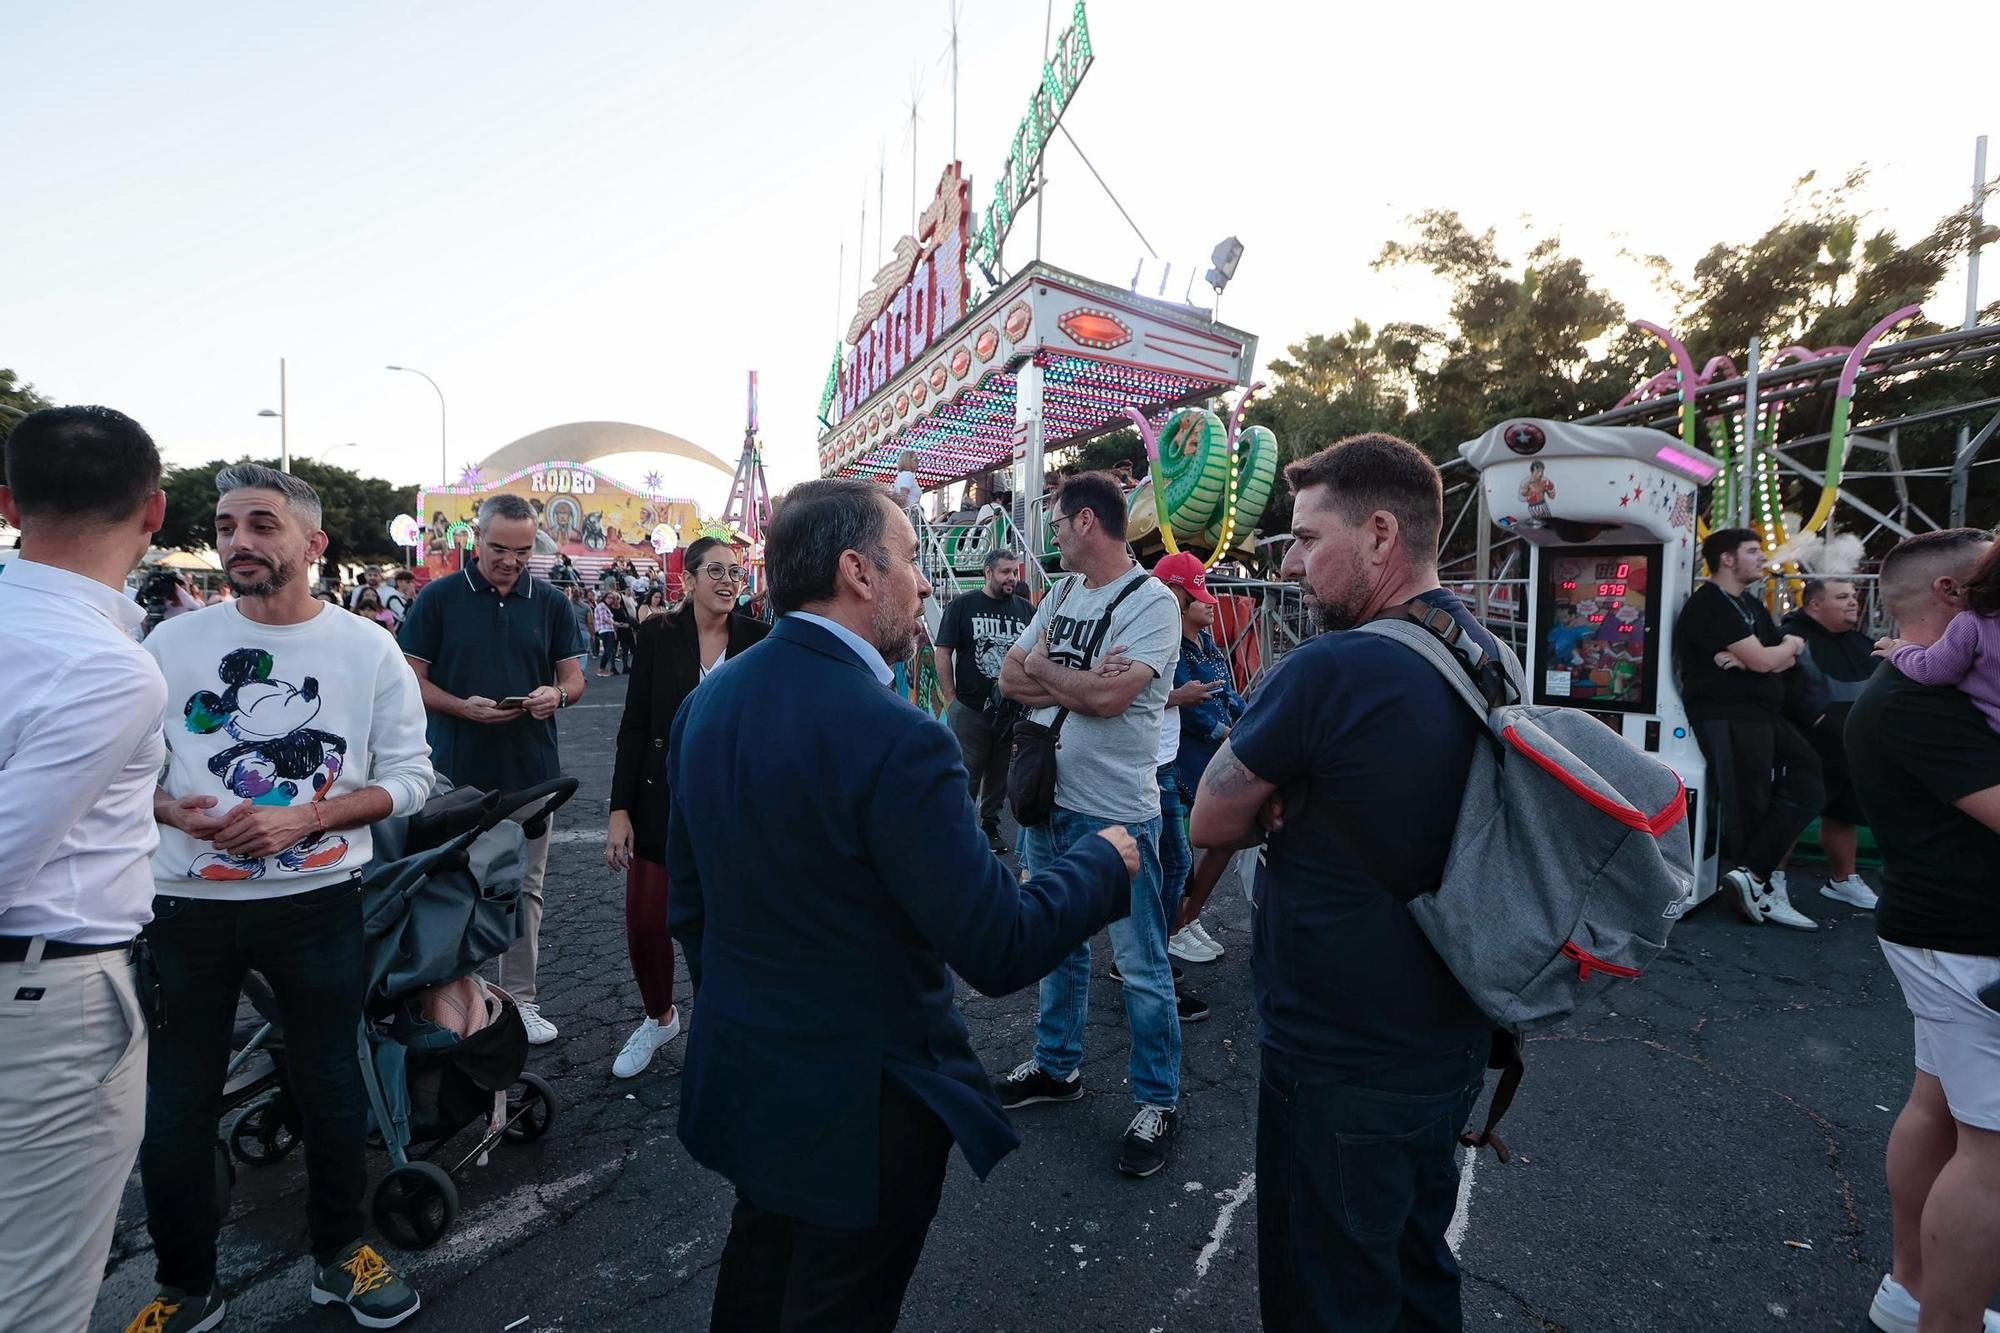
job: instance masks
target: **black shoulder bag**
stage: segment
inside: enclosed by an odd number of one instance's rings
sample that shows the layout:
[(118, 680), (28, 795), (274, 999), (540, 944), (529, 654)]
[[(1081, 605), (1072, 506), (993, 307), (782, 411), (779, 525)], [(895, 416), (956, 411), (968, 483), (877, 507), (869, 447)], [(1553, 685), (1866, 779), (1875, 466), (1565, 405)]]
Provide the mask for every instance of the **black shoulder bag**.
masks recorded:
[[(1070, 710), (1059, 707), (1051, 723), (1044, 725), (1023, 717), (1013, 723), (1007, 784), (1008, 800), (1018, 823), (1025, 828), (1046, 824), (1054, 808), (1060, 732)], [(1087, 670), (1108, 634), (1115, 610), (1147, 577), (1134, 578), (1109, 604), (1085, 647), (1083, 669)], [(1064, 584), (1051, 611), (1050, 621), (1081, 575)]]

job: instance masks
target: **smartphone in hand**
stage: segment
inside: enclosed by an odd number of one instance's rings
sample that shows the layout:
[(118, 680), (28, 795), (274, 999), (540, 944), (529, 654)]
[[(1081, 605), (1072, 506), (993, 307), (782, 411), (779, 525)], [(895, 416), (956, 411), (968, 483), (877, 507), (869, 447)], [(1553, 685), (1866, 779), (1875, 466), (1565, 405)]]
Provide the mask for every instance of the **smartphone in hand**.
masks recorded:
[(498, 701), (497, 707), (505, 709), (521, 709), (526, 707), (528, 700), (528, 696), (509, 696)]

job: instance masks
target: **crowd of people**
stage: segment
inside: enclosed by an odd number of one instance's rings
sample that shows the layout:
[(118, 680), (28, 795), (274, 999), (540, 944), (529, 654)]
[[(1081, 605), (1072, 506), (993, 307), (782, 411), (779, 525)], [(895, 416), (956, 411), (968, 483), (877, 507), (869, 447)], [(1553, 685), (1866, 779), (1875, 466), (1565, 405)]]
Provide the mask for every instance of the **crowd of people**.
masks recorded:
[[(423, 586), (371, 568), (345, 596), (309, 587), (327, 542), (310, 485), (247, 462), (217, 474), (216, 545), (233, 596), (157, 623), (121, 590), (165, 514), (157, 449), (136, 422), (107, 408), (63, 407), (27, 416), (8, 438), (0, 514), (25, 534), (0, 588), (9, 689), (0, 695), (0, 1003), (0, 1320), (0, 1329), (84, 1329), (135, 1157), (159, 1280), (132, 1333), (200, 1333), (224, 1322), (210, 1156), (239, 989), (253, 967), (275, 994), (304, 1150), (312, 1300), (384, 1329), (416, 1314), (420, 1295), (365, 1235), (361, 877), (377, 821), (420, 809), (438, 783), (522, 791), (561, 774), (556, 715), (584, 696), (586, 659), (626, 674), (603, 858), (625, 881), (627, 946), (642, 1011), (610, 1072), (634, 1078), (683, 1033), (679, 1140), (737, 1192), (710, 1316), (715, 1330), (892, 1329), (936, 1211), (952, 1145), (982, 1179), (1019, 1141), (1011, 1114), (1080, 1100), (1090, 984), (1101, 974), (1122, 988), (1132, 1112), (1106, 1167), (1140, 1179), (1162, 1170), (1183, 1131), (1182, 1026), (1208, 1016), (1182, 969), (1222, 953), (1200, 916), (1216, 885), (1251, 863), (1260, 1085), (1256, 1132), (1259, 1303), (1269, 1330), (1458, 1329), (1460, 1275), (1445, 1237), (1457, 1200), (1460, 1140), (1482, 1088), (1494, 1031), (1406, 909), (1439, 885), (1481, 728), (1447, 683), (1391, 638), (1345, 632), (1385, 614), (1425, 614), (1493, 655), (1501, 646), (1437, 576), (1443, 493), (1436, 467), (1406, 441), (1361, 435), (1289, 465), (1294, 522), (1281, 576), (1300, 586), (1316, 632), (1243, 695), (1214, 629), (1217, 599), (1192, 554), (1140, 565), (1128, 545), (1125, 487), (1107, 472), (1067, 477), (1049, 508), (1063, 575), (1031, 601), (1018, 553), (993, 551), (978, 586), (945, 606), (936, 638), (941, 720), (887, 689), (918, 635), (930, 587), (903, 497), (865, 481), (811, 481), (788, 492), (765, 538), (769, 622), (748, 604), (742, 550), (710, 537), (688, 547), (677, 601), (659, 571), (533, 574), (534, 510), (507, 494), (481, 505), (474, 559)], [(1701, 552), (1710, 575), (1679, 614), (1680, 670), (1689, 716), (1719, 781), (1728, 900), (1752, 923), (1814, 928), (1790, 900), (1785, 865), (1805, 825), (1819, 817), (1831, 898), (1874, 911), (1882, 948), (1914, 1015), (1916, 1079), (1888, 1147), (1895, 1255), (1870, 1314), (1887, 1333), (1973, 1328), (2000, 1275), (2000, 772), (2000, 546), (1962, 528), (1907, 540), (1884, 559), (1879, 590), (1898, 637), (1865, 638), (1852, 582), (1815, 579), (1782, 627), (1755, 594), (1764, 558), (1752, 532), (1715, 532)], [(551, 830), (526, 829), (518, 938), (493, 969), (534, 1045), (559, 1039), (536, 986)], [(991, 995), (1039, 987), (1032, 1050), (990, 1078), (954, 1002), (955, 979)], [(1864, 823), (1885, 859), (1879, 903), (1854, 863)], [(694, 995), (687, 1014), (674, 1003), (676, 942)], [(1020, 874), (1007, 866), (1005, 806), (1017, 815)], [(1090, 941), (1103, 930), (1113, 957), (1097, 974)]]

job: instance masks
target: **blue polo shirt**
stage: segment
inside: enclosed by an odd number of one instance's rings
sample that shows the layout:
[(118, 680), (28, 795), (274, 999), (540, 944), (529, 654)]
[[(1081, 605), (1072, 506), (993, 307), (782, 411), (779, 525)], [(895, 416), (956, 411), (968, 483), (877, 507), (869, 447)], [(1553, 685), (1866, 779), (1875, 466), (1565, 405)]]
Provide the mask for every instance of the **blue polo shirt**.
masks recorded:
[[(497, 701), (555, 683), (558, 663), (587, 655), (586, 642), (568, 601), (550, 584), (525, 571), (511, 593), (503, 595), (480, 575), (475, 561), (468, 561), (462, 572), (435, 579), (420, 591), (397, 635), (405, 656), (428, 664), (431, 682), (460, 698), (480, 696)], [(507, 723), (483, 724), (431, 712), (427, 723), (434, 767), (454, 783), (489, 790), (517, 790), (559, 777), (556, 724), (526, 715)]]
[[(1258, 689), (1228, 739), (1232, 752), (1249, 771), (1277, 786), (1284, 800), (1284, 826), (1268, 841), (1254, 922), (1253, 978), (1261, 1045), (1281, 1055), (1304, 1081), (1346, 1083), (1393, 1092), (1428, 1094), (1461, 1088), (1485, 1066), (1491, 1028), (1420, 929), (1406, 903), (1439, 888), (1474, 750), (1482, 735), (1479, 723), (1428, 662), (1401, 644), (1374, 634), (1322, 633), (1286, 656)], [(1489, 652), (1497, 647), (1452, 593), (1434, 589), (1421, 599), (1448, 611)]]

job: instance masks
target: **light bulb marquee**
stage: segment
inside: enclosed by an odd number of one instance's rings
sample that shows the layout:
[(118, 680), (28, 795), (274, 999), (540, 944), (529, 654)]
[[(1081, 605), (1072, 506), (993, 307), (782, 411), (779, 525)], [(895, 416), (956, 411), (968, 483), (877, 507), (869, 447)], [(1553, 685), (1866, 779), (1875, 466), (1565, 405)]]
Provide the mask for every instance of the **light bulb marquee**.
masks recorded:
[(1057, 449), (1123, 424), (1127, 407), (1153, 417), (1178, 406), (1207, 401), (1246, 381), (1255, 359), (1256, 338), (1213, 321), (1204, 310), (1135, 295), (1036, 263), (994, 293), (975, 312), (938, 336), (928, 351), (843, 415), (819, 440), (822, 476), (892, 477), (904, 449), (916, 452), (918, 483), (928, 489), (1009, 465), (1014, 460), (1019, 369), (1031, 361), (1043, 371), (1042, 418), (1046, 448)]

